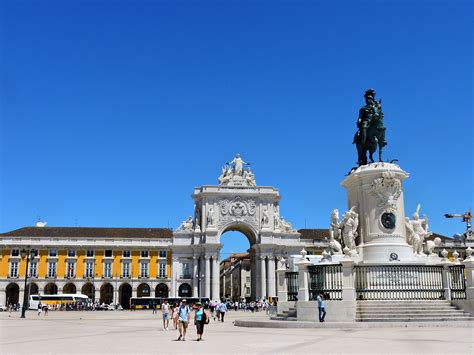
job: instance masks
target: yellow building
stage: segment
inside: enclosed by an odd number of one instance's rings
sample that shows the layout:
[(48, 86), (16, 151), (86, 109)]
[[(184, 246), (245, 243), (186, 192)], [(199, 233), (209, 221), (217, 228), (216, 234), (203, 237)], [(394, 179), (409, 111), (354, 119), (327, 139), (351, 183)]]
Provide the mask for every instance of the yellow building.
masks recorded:
[(31, 294), (81, 293), (87, 295), (93, 300), (108, 303), (120, 303), (124, 308), (128, 308), (130, 297), (154, 296), (159, 297), (169, 297), (171, 285), (171, 248), (173, 233), (170, 229), (154, 228), (94, 228), (72, 227), (26, 227), (0, 234), (0, 305), (23, 303), (24, 281), (26, 269), (26, 258), (21, 256), (21, 250), (34, 249), (34, 255), (29, 264), (29, 276), (32, 282), (28, 285)]

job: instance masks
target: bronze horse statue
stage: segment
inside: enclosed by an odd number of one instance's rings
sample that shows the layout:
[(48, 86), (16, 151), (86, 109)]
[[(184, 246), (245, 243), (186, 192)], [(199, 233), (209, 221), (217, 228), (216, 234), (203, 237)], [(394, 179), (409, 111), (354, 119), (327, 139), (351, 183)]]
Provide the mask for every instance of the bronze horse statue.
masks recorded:
[[(387, 144), (385, 138), (385, 128), (383, 124), (383, 113), (381, 107), (381, 100), (375, 101), (371, 109), (370, 119), (362, 130), (361, 128), (355, 133), (353, 144), (356, 144), (358, 155), (358, 162), (359, 166), (368, 164), (367, 155), (367, 151), (369, 154), (370, 163), (374, 163), (373, 155), (378, 147), (379, 151), (379, 162), (383, 162), (382, 157), (383, 147)], [(363, 135), (365, 132), (365, 142), (363, 142)]]

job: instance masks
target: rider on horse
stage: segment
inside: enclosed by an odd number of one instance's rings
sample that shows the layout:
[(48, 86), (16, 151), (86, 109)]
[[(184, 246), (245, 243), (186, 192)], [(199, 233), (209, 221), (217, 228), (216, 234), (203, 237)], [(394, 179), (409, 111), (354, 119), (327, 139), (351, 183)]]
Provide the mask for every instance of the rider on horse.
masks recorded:
[(357, 122), (358, 132), (355, 134), (353, 143), (357, 145), (359, 160), (359, 165), (363, 165), (367, 164), (367, 152), (369, 150), (371, 162), (373, 162), (372, 155), (378, 145), (380, 159), (381, 161), (381, 155), (382, 147), (386, 145), (385, 136), (385, 129), (383, 126), (383, 114), (381, 106), (381, 101), (375, 101), (375, 90), (369, 89), (364, 94), (366, 105), (361, 108), (359, 112), (359, 116)]

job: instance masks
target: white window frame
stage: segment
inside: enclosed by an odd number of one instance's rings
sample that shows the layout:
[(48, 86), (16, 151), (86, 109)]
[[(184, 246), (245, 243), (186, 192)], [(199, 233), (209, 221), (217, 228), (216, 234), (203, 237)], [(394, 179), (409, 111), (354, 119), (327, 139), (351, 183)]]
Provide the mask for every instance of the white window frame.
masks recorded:
[[(106, 278), (112, 278), (113, 273), (113, 269), (112, 262), (104, 262), (103, 277)], [(110, 271), (110, 273), (108, 276), (106, 271)]]
[(30, 262), (29, 267), (29, 277), (33, 277), (36, 278), (37, 276), (38, 266), (38, 262)]
[[(160, 250), (159, 250), (158, 254), (159, 258), (166, 258), (167, 256), (167, 250), (162, 250), (164, 249)], [(164, 255), (161, 254), (163, 253)]]
[[(140, 255), (141, 258), (149, 258), (150, 253), (149, 250), (141, 250)], [(144, 255), (145, 253), (146, 255), (146, 256)]]
[(48, 271), (47, 277), (50, 278), (56, 278), (57, 276), (57, 262), (55, 261), (48, 261), (48, 268), (47, 273)]
[(75, 278), (76, 264), (74, 261), (69, 260), (67, 261), (66, 262), (66, 278)]
[(140, 278), (149, 278), (149, 263), (147, 262), (142, 261), (140, 264)]
[(13, 261), (10, 261), (9, 273), (9, 277), (12, 278), (18, 278), (19, 266), (19, 261), (15, 260), (11, 260)]
[[(94, 261), (86, 261), (85, 264), (85, 277), (88, 278), (93, 278), (94, 276), (94, 270), (95, 266), (94, 265)], [(88, 267), (88, 265), (91, 265), (91, 267)], [(89, 272), (90, 270), (90, 274)]]
[(130, 262), (123, 262), (122, 265), (122, 278), (130, 278), (131, 264)]
[(159, 262), (158, 267), (158, 277), (161, 278), (166, 278), (167, 276), (167, 272), (166, 268), (167, 264), (164, 262)]

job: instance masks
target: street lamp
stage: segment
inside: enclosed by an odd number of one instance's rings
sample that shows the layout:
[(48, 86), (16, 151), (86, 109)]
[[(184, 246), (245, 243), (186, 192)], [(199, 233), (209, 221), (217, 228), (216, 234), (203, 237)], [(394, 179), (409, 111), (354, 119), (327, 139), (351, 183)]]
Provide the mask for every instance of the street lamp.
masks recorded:
[(21, 318), (26, 318), (25, 313), (26, 315), (26, 309), (28, 306), (28, 300), (29, 294), (27, 291), (28, 273), (28, 269), (30, 258), (33, 259), (35, 255), (36, 251), (33, 249), (29, 249), (29, 246), (28, 249), (23, 248), (20, 252), (22, 258), (26, 258), (25, 280), (24, 285), (24, 291), (23, 304), (22, 309)]

